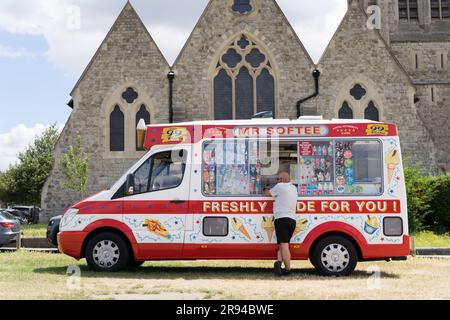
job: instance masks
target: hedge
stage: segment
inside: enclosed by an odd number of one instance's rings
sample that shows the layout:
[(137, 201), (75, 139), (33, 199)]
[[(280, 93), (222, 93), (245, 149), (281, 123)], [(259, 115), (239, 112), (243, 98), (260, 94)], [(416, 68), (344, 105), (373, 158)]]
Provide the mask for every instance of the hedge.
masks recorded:
[(445, 232), (450, 230), (450, 175), (429, 176), (420, 169), (416, 167), (405, 167), (405, 178), (408, 201), (408, 209), (410, 232), (415, 233), (422, 230), (429, 229), (439, 232)]

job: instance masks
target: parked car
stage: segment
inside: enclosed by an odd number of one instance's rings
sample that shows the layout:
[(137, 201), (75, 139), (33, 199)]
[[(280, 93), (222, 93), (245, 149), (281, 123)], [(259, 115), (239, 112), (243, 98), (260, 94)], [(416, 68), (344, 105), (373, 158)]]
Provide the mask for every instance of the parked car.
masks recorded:
[(36, 207), (32, 206), (23, 206), (17, 205), (19, 206), (13, 206), (12, 209), (18, 210), (22, 211), (25, 215), (27, 219), (30, 224), (38, 224), (39, 222), (39, 217), (40, 209)]
[(16, 241), (17, 237), (20, 233), (20, 221), (13, 216), (9, 213), (5, 211), (0, 211), (0, 247), (11, 243)]
[(60, 222), (62, 218), (62, 214), (54, 217), (50, 219), (47, 228), (47, 232), (46, 236), (49, 242), (55, 246), (56, 247), (58, 246), (57, 235), (59, 231)]
[(13, 216), (20, 221), (21, 225), (28, 224), (29, 224), (29, 221), (24, 212), (19, 210), (11, 209), (0, 209), (0, 211), (4, 211), (7, 212)]

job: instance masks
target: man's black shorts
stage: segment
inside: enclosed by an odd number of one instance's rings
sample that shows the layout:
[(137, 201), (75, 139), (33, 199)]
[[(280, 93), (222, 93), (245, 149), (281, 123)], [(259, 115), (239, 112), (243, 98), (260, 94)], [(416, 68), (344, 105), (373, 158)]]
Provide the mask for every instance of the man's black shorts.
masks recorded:
[(275, 220), (275, 228), (277, 240), (278, 244), (283, 243), (290, 243), (290, 241), (292, 237), (296, 227), (296, 222), (294, 219), (288, 218), (281, 218)]

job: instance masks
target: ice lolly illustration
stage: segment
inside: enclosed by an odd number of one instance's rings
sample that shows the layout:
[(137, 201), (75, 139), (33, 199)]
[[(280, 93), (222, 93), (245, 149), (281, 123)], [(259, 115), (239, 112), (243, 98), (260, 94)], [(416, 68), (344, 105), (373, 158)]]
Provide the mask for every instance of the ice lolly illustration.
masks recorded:
[(389, 184), (391, 183), (394, 175), (394, 172), (397, 167), (400, 163), (400, 160), (399, 155), (396, 149), (394, 148), (392, 148), (388, 153), (386, 156), (386, 162), (388, 170), (388, 180)]
[(301, 232), (305, 230), (307, 225), (308, 221), (307, 219), (303, 219), (299, 218), (296, 222), (296, 227), (294, 231), (293, 237), (294, 237)]
[(160, 236), (164, 238), (171, 239), (169, 231), (165, 228), (159, 220), (151, 219), (146, 219), (144, 223), (143, 227), (147, 227), (148, 231), (155, 234)]
[(234, 230), (243, 234), (246, 238), (250, 240), (252, 239), (249, 233), (245, 227), (242, 221), (236, 218), (233, 218), (232, 221), (232, 226)]
[(262, 223), (261, 225), (262, 227), (266, 232), (268, 236), (269, 242), (272, 240), (275, 229), (274, 226), (274, 217), (272, 216), (263, 216), (262, 219)]

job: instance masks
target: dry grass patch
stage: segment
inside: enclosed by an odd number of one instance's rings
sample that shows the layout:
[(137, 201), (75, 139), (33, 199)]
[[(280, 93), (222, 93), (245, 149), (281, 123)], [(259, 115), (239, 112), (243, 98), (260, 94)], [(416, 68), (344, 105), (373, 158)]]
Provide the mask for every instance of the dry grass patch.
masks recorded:
[[(7, 299), (255, 299), (259, 300), (284, 299), (450, 299), (450, 292), (448, 288), (450, 276), (450, 259), (434, 259), (412, 258), (405, 262), (392, 262), (360, 263), (354, 274), (347, 278), (326, 278), (318, 276), (308, 261), (294, 262), (295, 273), (289, 278), (274, 278), (272, 271), (272, 261), (215, 261), (147, 262), (143, 267), (113, 274), (94, 273), (87, 269), (84, 261), (78, 262), (63, 255), (34, 253), (22, 251), (17, 253), (0, 253), (0, 300)], [(68, 265), (79, 265), (81, 272), (80, 287), (75, 290), (68, 289), (67, 283), (73, 286), (74, 280), (66, 275)], [(369, 267), (380, 271), (379, 283), (367, 271)]]

